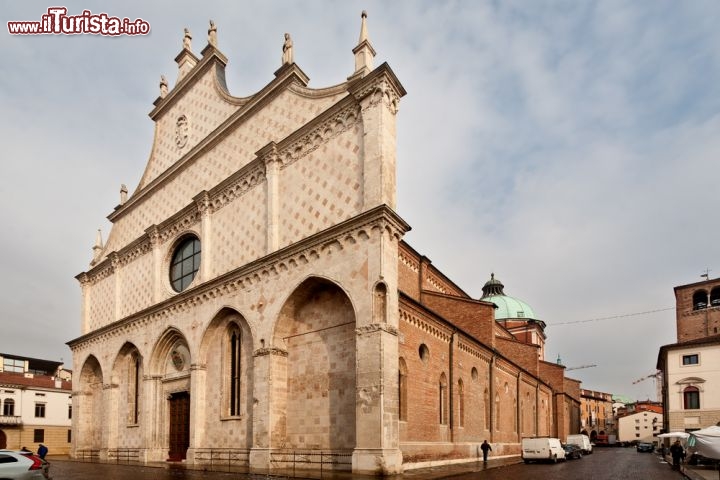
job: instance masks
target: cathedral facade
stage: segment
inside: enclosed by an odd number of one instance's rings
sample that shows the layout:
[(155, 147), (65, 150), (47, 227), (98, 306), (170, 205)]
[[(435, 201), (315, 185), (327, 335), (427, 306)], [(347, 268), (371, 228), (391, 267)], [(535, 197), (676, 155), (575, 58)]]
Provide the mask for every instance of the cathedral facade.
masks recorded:
[(404, 88), (388, 65), (373, 66), (374, 50), (368, 38), (363, 14), (353, 73), (339, 85), (317, 89), (308, 87), (308, 78), (294, 62), (292, 40), (286, 33), (281, 65), (265, 88), (244, 98), (230, 95), (225, 83), (226, 58), (218, 48), (217, 27), (211, 22), (207, 44), (196, 57), (188, 30), (177, 58), (178, 78), (172, 89), (162, 76), (159, 96), (150, 115), (155, 124), (154, 144), (140, 183), (130, 197), (123, 187), (120, 203), (108, 217), (113, 225), (106, 242), (98, 235), (90, 268), (77, 276), (82, 292), (81, 336), (69, 342), (74, 362), (72, 455), (76, 457), (211, 464), (221, 459), (257, 472), (285, 468), (296, 453), (327, 455), (334, 468), (374, 474), (396, 473), (434, 461), (474, 460), (481, 440), (489, 439), (499, 455), (517, 455), (522, 436), (559, 435), (575, 431), (571, 420), (580, 386), (564, 377), (562, 367), (541, 360), (537, 345), (519, 340), (493, 318), (494, 304), (471, 298), (401, 239), (410, 228), (396, 211), (396, 117)]

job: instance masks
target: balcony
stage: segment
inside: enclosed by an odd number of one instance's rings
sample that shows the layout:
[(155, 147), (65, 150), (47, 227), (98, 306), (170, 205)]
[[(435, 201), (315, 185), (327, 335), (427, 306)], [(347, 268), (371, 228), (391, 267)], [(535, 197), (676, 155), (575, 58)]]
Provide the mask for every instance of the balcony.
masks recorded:
[(17, 426), (21, 426), (22, 424), (21, 416), (4, 415), (0, 415), (0, 426), (8, 427)]

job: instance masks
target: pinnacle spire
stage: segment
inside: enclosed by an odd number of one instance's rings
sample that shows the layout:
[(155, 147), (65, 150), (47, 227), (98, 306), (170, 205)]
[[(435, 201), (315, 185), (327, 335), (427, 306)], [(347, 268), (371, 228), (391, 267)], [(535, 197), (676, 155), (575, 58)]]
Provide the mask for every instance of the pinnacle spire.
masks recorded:
[(363, 11), (361, 15), (361, 27), (358, 45), (352, 50), (355, 56), (355, 71), (347, 80), (352, 80), (363, 77), (373, 70), (373, 59), (376, 53), (369, 40), (366, 21), (367, 15), (366, 11)]
[(93, 247), (93, 261), (91, 264), (98, 261), (102, 253), (103, 248), (103, 244), (102, 235), (101, 229), (98, 229), (96, 235), (95, 243)]
[(366, 22), (367, 14), (367, 13), (364, 9), (361, 14), (361, 29), (358, 44), (360, 44), (365, 41), (368, 41), (368, 35)]

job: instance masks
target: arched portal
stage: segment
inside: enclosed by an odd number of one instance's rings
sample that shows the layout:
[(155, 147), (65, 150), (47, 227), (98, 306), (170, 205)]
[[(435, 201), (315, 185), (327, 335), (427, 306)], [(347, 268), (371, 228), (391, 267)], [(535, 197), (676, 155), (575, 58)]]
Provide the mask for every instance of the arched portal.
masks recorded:
[(190, 445), (190, 418), (191, 414), (190, 403), (190, 376), (191, 354), (185, 337), (176, 328), (169, 328), (161, 337), (153, 350), (150, 368), (152, 375), (159, 383), (161, 394), (157, 399), (156, 411), (158, 416), (155, 420), (163, 448), (167, 448), (167, 458), (172, 461), (179, 461), (187, 458), (187, 451)]
[(280, 420), (271, 440), (274, 446), (284, 445), (294, 449), (322, 449), (345, 450), (355, 448), (356, 365), (355, 313), (349, 298), (336, 284), (318, 278), (311, 278), (302, 283), (290, 296), (281, 310), (274, 335), (274, 345), (288, 352), (281, 364), (278, 381), (284, 382), (286, 386), (284, 398), (274, 398), (275, 405), (273, 409), (284, 421)]

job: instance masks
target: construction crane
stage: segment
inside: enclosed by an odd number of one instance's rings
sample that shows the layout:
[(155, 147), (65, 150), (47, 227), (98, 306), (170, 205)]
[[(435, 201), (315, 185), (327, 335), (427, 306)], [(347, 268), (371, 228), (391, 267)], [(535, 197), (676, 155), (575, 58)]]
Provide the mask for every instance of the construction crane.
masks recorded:
[(632, 382), (632, 384), (637, 384), (646, 380), (652, 378), (656, 380), (657, 378), (660, 374), (660, 372), (655, 372), (657, 373), (650, 374), (640, 378)]
[(566, 368), (566, 371), (573, 370), (589, 368), (595, 367), (598, 365), (594, 364), (588, 364), (590, 365), (585, 365), (574, 367), (570, 367)]

